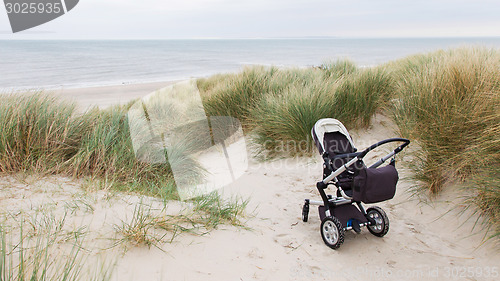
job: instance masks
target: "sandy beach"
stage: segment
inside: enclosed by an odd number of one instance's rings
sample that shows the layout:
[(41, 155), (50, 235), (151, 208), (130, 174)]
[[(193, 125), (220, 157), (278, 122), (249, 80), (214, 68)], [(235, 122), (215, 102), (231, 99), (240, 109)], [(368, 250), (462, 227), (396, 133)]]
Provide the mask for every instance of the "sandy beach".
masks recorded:
[(66, 99), (76, 102), (81, 110), (85, 110), (93, 106), (97, 106), (102, 109), (114, 105), (121, 104), (125, 104), (135, 99), (141, 98), (157, 90), (172, 84), (176, 81), (166, 81), (162, 82), (157, 82), (107, 86), (80, 88), (61, 88), (47, 91), (56, 94)]
[[(345, 242), (339, 250), (333, 250), (324, 245), (319, 232), (320, 222), (317, 209), (311, 208), (309, 220), (306, 224), (301, 219), (301, 210), (304, 198), (320, 200), (314, 184), (321, 178), (322, 164), (318, 154), (311, 158), (296, 158), (262, 162), (252, 159), (246, 173), (221, 192), (227, 198), (238, 196), (249, 201), (243, 221), (244, 227), (220, 226), (204, 235), (181, 233), (170, 243), (162, 243), (157, 247), (126, 245), (111, 246), (116, 243), (115, 225), (130, 219), (139, 203), (154, 211), (162, 209), (162, 202), (154, 198), (132, 195), (109, 190), (96, 190), (87, 182), (56, 176), (45, 178), (6, 176), (0, 177), (0, 210), (16, 217), (43, 209), (57, 217), (70, 210), (65, 223), (67, 232), (85, 226), (87, 235), (83, 245), (90, 255), (89, 264), (99, 259), (113, 264), (113, 280), (362, 280), (498, 280), (500, 252), (492, 241), (483, 243), (484, 232), (478, 227), (472, 230), (476, 217), (466, 220), (468, 214), (454, 204), (463, 194), (456, 190), (446, 190), (434, 200), (421, 201), (411, 195), (411, 187), (416, 183), (409, 180), (412, 172), (404, 166), (412, 159), (406, 157), (398, 163), (400, 178), (395, 199), (377, 204), (387, 212), (390, 222), (390, 232), (383, 238), (374, 237), (364, 228), (360, 234), (347, 231)], [(57, 94), (75, 100), (82, 109), (96, 105), (102, 108), (140, 98), (173, 82), (78, 89), (64, 89), (56, 91)], [(364, 148), (375, 141), (395, 136), (395, 125), (386, 117), (378, 115), (367, 130), (350, 131), (358, 148)], [(169, 202), (167, 211), (174, 213), (187, 203)], [(366, 162), (376, 161), (385, 151), (372, 154)]]

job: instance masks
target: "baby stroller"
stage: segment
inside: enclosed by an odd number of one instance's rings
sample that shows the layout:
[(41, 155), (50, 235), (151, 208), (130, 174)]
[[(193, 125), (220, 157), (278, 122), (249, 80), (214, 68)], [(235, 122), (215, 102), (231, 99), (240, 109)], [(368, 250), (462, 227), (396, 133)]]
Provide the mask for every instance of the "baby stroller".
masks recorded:
[[(305, 199), (302, 212), (302, 218), (303, 222), (308, 222), (309, 205), (319, 205), (318, 209), (321, 222), (320, 233), (325, 244), (333, 249), (339, 248), (344, 241), (345, 231), (353, 230), (358, 234), (361, 230), (365, 225), (374, 236), (383, 237), (389, 230), (389, 219), (383, 210), (378, 207), (371, 207), (366, 210), (362, 207), (362, 202), (367, 204), (385, 201), (394, 198), (398, 176), (395, 166), (395, 155), (404, 149), (411, 141), (401, 138), (392, 138), (381, 141), (360, 152), (355, 147), (350, 135), (342, 123), (336, 119), (326, 118), (317, 121), (312, 130), (312, 136), (318, 149), (324, 160), (323, 169), (323, 180), (317, 183), (317, 188), (321, 196), (322, 201), (317, 201)], [(404, 142), (401, 145), (369, 167), (365, 166), (363, 159), (367, 153), (380, 146), (392, 142)], [(328, 185), (335, 185), (337, 189), (336, 196), (328, 195), (324, 192)], [(390, 163), (383, 167), (377, 168), (391, 158)]]

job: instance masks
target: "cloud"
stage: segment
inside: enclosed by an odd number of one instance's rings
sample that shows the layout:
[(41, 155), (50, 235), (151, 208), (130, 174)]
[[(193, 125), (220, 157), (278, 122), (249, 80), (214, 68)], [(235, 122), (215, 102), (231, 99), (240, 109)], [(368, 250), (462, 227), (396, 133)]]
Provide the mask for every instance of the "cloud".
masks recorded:
[[(57, 38), (61, 39), (76, 38), (88, 39), (125, 38), (181, 38), (220, 37), (224, 38), (330, 36), (348, 36), (352, 37), (375, 36), (464, 36), (479, 35), (500, 36), (500, 2), (491, 0), (424, 0), (420, 1), (398, 0), (353, 0), (349, 1), (327, 0), (190, 0), (84, 0), (71, 13), (33, 30), (37, 32), (46, 31), (54, 35), (21, 34), (16, 37), (8, 34), (0, 34), (0, 38)], [(9, 30), (7, 17), (0, 12), (0, 31)]]

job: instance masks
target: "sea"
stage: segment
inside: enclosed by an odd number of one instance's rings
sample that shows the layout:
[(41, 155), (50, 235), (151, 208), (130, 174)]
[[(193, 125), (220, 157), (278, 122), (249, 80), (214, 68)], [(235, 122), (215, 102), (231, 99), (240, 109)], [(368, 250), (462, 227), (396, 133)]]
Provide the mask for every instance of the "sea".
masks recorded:
[(285, 67), (311, 67), (339, 59), (349, 59), (361, 67), (378, 65), (413, 54), (467, 46), (493, 48), (500, 49), (500, 37), (493, 38), (313, 38), (287, 39), (240, 39), (228, 40), (216, 39), (162, 40), (58, 41), (0, 40), (0, 91), (4, 92), (28, 89), (75, 88), (179, 80), (204, 77), (219, 73), (241, 71), (245, 66), (258, 65)]

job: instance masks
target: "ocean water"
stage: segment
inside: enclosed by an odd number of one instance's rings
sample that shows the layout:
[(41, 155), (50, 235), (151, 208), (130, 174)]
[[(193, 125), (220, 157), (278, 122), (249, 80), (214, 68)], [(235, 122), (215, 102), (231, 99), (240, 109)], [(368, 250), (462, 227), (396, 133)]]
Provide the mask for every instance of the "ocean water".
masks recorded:
[(346, 57), (361, 66), (372, 66), (417, 53), (463, 46), (482, 46), (492, 48), (500, 48), (500, 38), (415, 38), (413, 39), (259, 39), (237, 40), (178, 40), (126, 41), (0, 41), (0, 90), (6, 91), (18, 89), (34, 88), (81, 87), (175, 80), (208, 76), (214, 74), (241, 70), (246, 65), (274, 65), (284, 67), (303, 67), (319, 65), (330, 60)]

